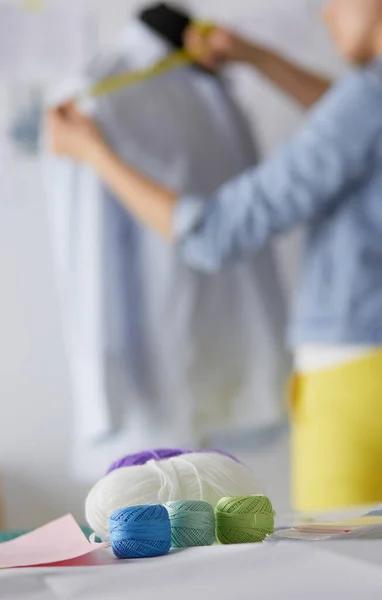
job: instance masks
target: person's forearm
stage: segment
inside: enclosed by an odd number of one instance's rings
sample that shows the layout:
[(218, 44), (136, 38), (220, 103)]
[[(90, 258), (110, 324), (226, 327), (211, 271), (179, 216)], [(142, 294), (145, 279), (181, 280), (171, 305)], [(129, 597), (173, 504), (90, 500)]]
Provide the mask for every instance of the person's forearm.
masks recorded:
[(327, 92), (333, 82), (330, 79), (311, 72), (299, 66), (284, 58), (277, 53), (262, 47), (253, 45), (249, 43), (245, 43), (242, 48), (240, 57), (241, 61), (256, 67), (259, 71), (281, 90), (292, 97), (297, 101), (305, 108), (310, 108), (323, 94)]
[(172, 238), (172, 220), (174, 207), (178, 199), (175, 193), (158, 184), (124, 162), (105, 144), (99, 144), (93, 150), (90, 163), (121, 203), (134, 215), (141, 221), (167, 238)]

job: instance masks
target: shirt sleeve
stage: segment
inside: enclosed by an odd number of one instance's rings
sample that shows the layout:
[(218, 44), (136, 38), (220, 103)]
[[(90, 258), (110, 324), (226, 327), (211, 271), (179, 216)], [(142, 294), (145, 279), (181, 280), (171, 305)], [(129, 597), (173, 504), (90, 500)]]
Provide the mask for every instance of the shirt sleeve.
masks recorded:
[(182, 257), (192, 267), (206, 271), (216, 271), (226, 262), (240, 258), (244, 254), (256, 250), (275, 235), (289, 230), (299, 223), (319, 217), (349, 196), (370, 165), (371, 153), (380, 137), (382, 124), (382, 82), (366, 71), (361, 71), (347, 77), (327, 94), (311, 113), (301, 132), (261, 165), (251, 169), (224, 185), (209, 198), (198, 196), (184, 196), (179, 201), (174, 212), (174, 234)]

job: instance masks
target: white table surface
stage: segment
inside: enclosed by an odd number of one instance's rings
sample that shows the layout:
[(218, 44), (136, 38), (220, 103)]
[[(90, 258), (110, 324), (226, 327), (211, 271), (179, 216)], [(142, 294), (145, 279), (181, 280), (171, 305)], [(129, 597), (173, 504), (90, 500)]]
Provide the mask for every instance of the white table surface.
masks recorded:
[(263, 600), (283, 598), (297, 600), (380, 600), (382, 596), (382, 541), (343, 541), (324, 543), (286, 542), (254, 545), (218, 546), (177, 551), (161, 558), (132, 561), (118, 561), (111, 556), (110, 551), (99, 551), (107, 564), (95, 567), (49, 568), (6, 570), (0, 572), (0, 599), (5, 600), (52, 600), (60, 599), (81, 600), (194, 600)]

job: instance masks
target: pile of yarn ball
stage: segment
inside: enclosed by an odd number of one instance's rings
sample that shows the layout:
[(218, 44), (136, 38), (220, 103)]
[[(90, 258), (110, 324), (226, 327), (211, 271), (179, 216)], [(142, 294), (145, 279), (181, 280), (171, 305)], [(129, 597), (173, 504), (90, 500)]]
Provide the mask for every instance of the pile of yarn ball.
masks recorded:
[(145, 505), (162, 505), (175, 501), (204, 501), (215, 507), (221, 498), (235, 496), (247, 496), (261, 493), (257, 481), (249, 468), (228, 455), (218, 452), (203, 452), (185, 453), (181, 451), (177, 455), (159, 460), (148, 458), (147, 462), (113, 469), (94, 486), (86, 500), (86, 519), (98, 538), (108, 541), (110, 533), (110, 517), (120, 509)]
[(136, 506), (117, 510), (110, 516), (110, 538), (111, 546), (117, 558), (143, 558), (160, 556), (168, 553), (171, 547), (178, 548), (212, 545), (216, 539), (223, 544), (231, 544), (261, 542), (274, 531), (274, 513), (270, 500), (264, 496), (255, 495), (253, 496), (225, 498), (220, 500), (216, 508), (216, 523), (214, 507), (203, 501), (176, 501), (161, 505)]

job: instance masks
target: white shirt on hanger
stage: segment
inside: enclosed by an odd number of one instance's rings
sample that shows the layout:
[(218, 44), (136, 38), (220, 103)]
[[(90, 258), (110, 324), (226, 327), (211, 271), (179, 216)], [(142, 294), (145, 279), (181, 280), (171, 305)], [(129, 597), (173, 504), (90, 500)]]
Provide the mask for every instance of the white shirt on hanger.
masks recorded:
[[(210, 276), (193, 271), (181, 262), (176, 248), (136, 221), (105, 188), (89, 168), (47, 154), (44, 159), (47, 192), (71, 373), (75, 410), (75, 466), (78, 473), (88, 479), (97, 478), (118, 455), (157, 446), (201, 446), (220, 430), (240, 430), (277, 422), (284, 417), (283, 385), (290, 365), (284, 345), (285, 305), (271, 248)], [(245, 119), (219, 79), (189, 66), (81, 104), (82, 109), (94, 115), (107, 139), (122, 157), (152, 177), (179, 192), (208, 194), (256, 161), (256, 153)], [(133, 71), (147, 67), (169, 54), (169, 46), (138, 20), (127, 25), (110, 51), (92, 61), (84, 73), (55, 92), (50, 101), (59, 102), (105, 77), (128, 70)]]

